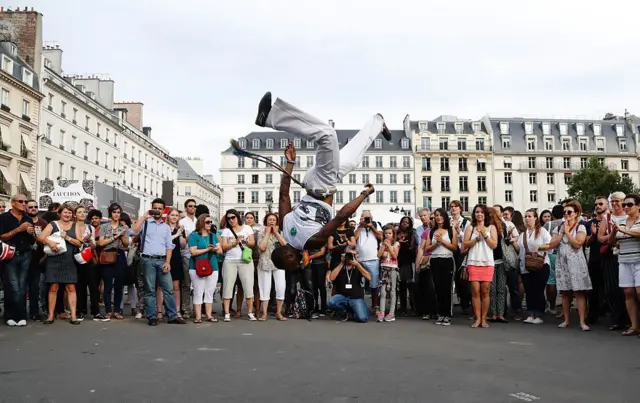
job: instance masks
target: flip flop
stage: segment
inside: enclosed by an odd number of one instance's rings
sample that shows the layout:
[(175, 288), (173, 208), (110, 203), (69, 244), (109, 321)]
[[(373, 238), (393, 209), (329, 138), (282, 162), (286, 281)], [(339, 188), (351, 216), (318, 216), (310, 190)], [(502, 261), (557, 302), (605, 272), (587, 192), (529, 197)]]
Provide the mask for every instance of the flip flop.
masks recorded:
[(471, 326), (471, 328), (477, 328), (481, 325), (478, 323), (473, 323)]
[(566, 322), (562, 322), (562, 323), (558, 325), (558, 328), (567, 328), (571, 325), (570, 324)]
[(489, 324), (485, 323), (480, 326), (483, 328), (488, 328), (490, 327)]
[(288, 319), (286, 317), (282, 316), (276, 316), (276, 319), (280, 321), (287, 321)]
[(202, 322), (202, 320), (200, 319), (195, 319), (194, 322), (196, 324), (201, 324)]
[(622, 336), (629, 336), (640, 335), (640, 332), (634, 329), (630, 328), (629, 329), (621, 333)]

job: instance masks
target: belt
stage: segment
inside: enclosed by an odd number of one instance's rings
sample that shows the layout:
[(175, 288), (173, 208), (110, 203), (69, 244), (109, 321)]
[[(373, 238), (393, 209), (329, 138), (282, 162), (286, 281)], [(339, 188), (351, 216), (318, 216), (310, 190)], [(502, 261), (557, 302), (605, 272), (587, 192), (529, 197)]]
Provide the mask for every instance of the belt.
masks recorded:
[(164, 260), (167, 257), (164, 255), (150, 255), (142, 254), (143, 259), (144, 258), (151, 259), (161, 260), (160, 259)]

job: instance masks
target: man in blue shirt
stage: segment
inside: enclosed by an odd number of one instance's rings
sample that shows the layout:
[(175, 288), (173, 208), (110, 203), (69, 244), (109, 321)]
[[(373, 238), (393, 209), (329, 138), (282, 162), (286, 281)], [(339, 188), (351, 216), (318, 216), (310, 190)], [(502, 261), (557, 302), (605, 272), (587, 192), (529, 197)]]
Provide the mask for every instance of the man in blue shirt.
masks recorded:
[(156, 299), (156, 281), (162, 290), (165, 310), (168, 317), (168, 323), (175, 324), (186, 324), (185, 320), (178, 317), (173, 292), (170, 262), (174, 246), (169, 225), (162, 220), (162, 213), (165, 207), (165, 202), (161, 199), (155, 199), (152, 203), (152, 207), (133, 227), (130, 231), (132, 235), (140, 234), (141, 251), (144, 286), (145, 315), (150, 326), (157, 326)]

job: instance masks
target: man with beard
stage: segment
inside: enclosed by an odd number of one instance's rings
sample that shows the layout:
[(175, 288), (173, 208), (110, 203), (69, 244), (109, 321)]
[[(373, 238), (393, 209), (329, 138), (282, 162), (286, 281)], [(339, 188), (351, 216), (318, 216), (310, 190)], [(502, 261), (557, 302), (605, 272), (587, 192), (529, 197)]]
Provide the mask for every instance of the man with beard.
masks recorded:
[[(43, 246), (35, 242), (32, 246), (32, 253), (27, 280), (29, 296), (29, 315), (32, 320), (36, 321), (40, 319), (40, 312), (46, 311), (47, 307), (47, 288), (44, 282), (44, 257)], [(34, 226), (34, 232), (36, 237), (40, 235), (41, 231), (49, 224), (43, 219), (38, 217), (38, 204), (35, 200), (31, 199), (27, 203), (27, 207), (26, 211), (28, 216), (32, 219)]]

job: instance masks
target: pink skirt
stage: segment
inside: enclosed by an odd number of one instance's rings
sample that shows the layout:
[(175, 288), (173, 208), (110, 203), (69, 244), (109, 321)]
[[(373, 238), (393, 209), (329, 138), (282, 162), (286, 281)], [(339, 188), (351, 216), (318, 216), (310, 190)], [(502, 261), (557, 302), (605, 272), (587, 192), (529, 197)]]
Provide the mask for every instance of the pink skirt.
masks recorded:
[(480, 266), (468, 265), (467, 268), (469, 281), (474, 282), (492, 282), (494, 273), (494, 266)]

